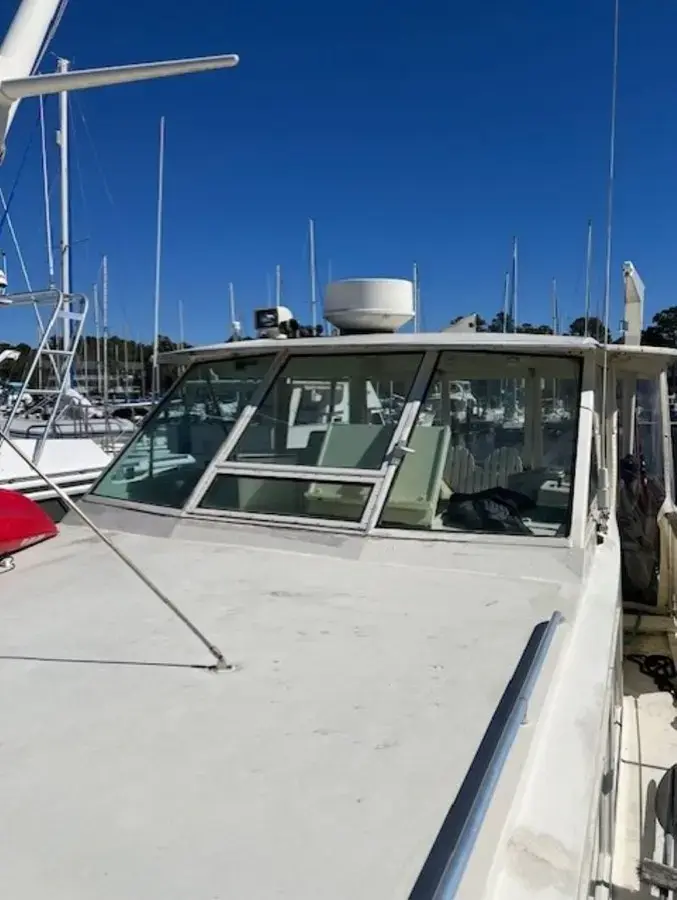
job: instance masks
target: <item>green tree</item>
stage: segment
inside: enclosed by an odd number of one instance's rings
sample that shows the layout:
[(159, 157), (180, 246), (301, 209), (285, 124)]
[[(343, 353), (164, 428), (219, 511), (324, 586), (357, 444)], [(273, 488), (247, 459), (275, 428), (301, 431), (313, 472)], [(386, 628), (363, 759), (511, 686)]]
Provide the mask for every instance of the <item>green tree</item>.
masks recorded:
[[(598, 318), (593, 316), (588, 318), (587, 323), (587, 336), (592, 337), (602, 343), (611, 343), (611, 334), (602, 321)], [(574, 336), (582, 337), (586, 336), (586, 321), (585, 317), (581, 316), (572, 321), (569, 328), (569, 333)]]
[(525, 323), (518, 326), (518, 332), (525, 334), (552, 335), (553, 331), (552, 327), (548, 325), (533, 325), (529, 323)]
[(488, 331), (494, 333), (501, 333), (506, 332), (511, 333), (515, 331), (515, 325), (513, 317), (509, 314), (505, 315), (503, 311), (499, 311), (492, 319), (488, 326)]
[(653, 316), (652, 324), (642, 331), (641, 343), (647, 345), (657, 347), (677, 347), (677, 306), (672, 306), (661, 310)]

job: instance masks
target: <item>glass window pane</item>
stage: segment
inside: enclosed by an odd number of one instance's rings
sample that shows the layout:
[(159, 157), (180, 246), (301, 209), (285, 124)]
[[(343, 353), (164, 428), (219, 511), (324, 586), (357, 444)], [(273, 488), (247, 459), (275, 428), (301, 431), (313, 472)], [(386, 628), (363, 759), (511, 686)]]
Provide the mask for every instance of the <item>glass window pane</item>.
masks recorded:
[(443, 352), (409, 440), (409, 452), (402, 458), (379, 524), (389, 527), (471, 531), (550, 536), (567, 534), (572, 496), (580, 387), (580, 364), (578, 360), (540, 356)]
[(422, 359), (422, 353), (296, 356), (290, 358), (240, 438), (230, 458), (235, 461), (285, 465), (316, 466), (375, 470), (380, 468)]
[(343, 520), (358, 523), (362, 517), (372, 489), (372, 485), (330, 482), (314, 482), (300, 479), (272, 478), (221, 474), (216, 476), (202, 499), (201, 508), (217, 510), (300, 517)]
[(182, 508), (207, 466), (227, 437), (242, 411), (270, 367), (273, 355), (197, 363), (192, 366), (156, 409), (150, 419), (105, 473), (92, 492), (95, 496), (133, 501), (163, 507)]
[(599, 486), (598, 458), (596, 448), (596, 440), (594, 434), (591, 446), (591, 454), (589, 480), (588, 509), (597, 501)]
[(664, 486), (663, 447), (663, 434), (660, 395), (660, 384), (658, 378), (652, 379), (640, 379), (637, 382), (636, 415), (636, 428), (637, 450), (643, 461), (647, 474), (655, 478)]
[(593, 417), (593, 433), (592, 437), (589, 482), (588, 506), (589, 510), (597, 500), (599, 485), (600, 454), (597, 449), (602, 450), (602, 430), (604, 426), (603, 396), (604, 374), (603, 367), (597, 365), (595, 372), (595, 407)]
[(617, 503), (617, 521), (621, 540), (622, 590), (624, 602), (656, 607), (659, 597), (659, 576), (661, 565), (661, 543), (659, 523), (659, 514), (665, 499), (665, 484), (663, 463), (662, 424), (659, 380), (639, 377), (632, 373), (624, 373), (619, 380), (620, 418), (623, 424), (619, 449), (619, 473)]

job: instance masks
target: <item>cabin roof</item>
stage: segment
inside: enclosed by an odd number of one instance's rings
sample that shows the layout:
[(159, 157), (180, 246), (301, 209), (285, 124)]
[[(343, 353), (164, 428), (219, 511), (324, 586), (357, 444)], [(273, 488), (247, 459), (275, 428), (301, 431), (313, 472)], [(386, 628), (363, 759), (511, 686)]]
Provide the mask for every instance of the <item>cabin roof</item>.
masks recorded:
[(293, 349), (298, 352), (322, 350), (329, 352), (349, 348), (408, 350), (447, 349), (456, 347), (466, 350), (498, 350), (507, 349), (532, 353), (560, 353), (580, 355), (599, 346), (595, 339), (563, 336), (453, 332), (368, 334), (332, 337), (302, 338), (291, 340), (260, 339), (212, 344), (159, 354), (162, 363), (181, 363), (208, 358), (218, 358), (239, 353), (248, 354)]
[(448, 349), (522, 352), (532, 354), (558, 354), (582, 356), (587, 352), (605, 349), (614, 354), (640, 354), (644, 356), (673, 357), (677, 360), (677, 349), (620, 344), (602, 345), (594, 339), (564, 335), (509, 334), (486, 332), (447, 332), (407, 333), (402, 332), (393, 334), (369, 334), (333, 337), (301, 338), (294, 340), (259, 339), (218, 343), (193, 347), (160, 354), (160, 362), (180, 364), (211, 358), (217, 359), (239, 354), (251, 355), (291, 348), (297, 352), (335, 351), (345, 349), (413, 350)]

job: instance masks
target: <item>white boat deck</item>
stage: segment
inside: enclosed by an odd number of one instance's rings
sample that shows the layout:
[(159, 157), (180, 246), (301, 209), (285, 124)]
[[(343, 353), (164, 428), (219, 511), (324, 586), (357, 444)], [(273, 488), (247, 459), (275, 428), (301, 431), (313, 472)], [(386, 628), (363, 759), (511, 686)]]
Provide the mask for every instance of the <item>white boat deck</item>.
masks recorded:
[(396, 557), (387, 542), (347, 542), (343, 550), (318, 543), (254, 546), (262, 530), (230, 529), (240, 543), (170, 540), (142, 535), (118, 534), (115, 539), (223, 651), (236, 670), (215, 674), (195, 667), (213, 662), (192, 634), (102, 545), (81, 528), (65, 527), (60, 538), (17, 557), (17, 570), (3, 576), (0, 598), (0, 720), (3, 724), (0, 745), (0, 869), (4, 895), (15, 900), (110, 900), (264, 898), (383, 900), (407, 898), (533, 629), (557, 608), (572, 616), (575, 577), (548, 554), (550, 578), (539, 575), (539, 554), (525, 546), (494, 554), (507, 571), (481, 575), (482, 552), (414, 544)]

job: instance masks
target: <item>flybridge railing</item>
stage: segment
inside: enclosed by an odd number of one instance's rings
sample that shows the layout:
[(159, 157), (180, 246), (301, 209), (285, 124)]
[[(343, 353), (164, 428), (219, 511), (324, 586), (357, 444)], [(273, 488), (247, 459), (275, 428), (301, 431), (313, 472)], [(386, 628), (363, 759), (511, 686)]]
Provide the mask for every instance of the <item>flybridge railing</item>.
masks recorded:
[(529, 701), (542, 670), (557, 629), (563, 621), (562, 613), (555, 611), (549, 621), (541, 622), (534, 628), (510, 681), (495, 711), (468, 772), (439, 832), (408, 900), (453, 900), (458, 890), (505, 764), (520, 728), (526, 721)]

